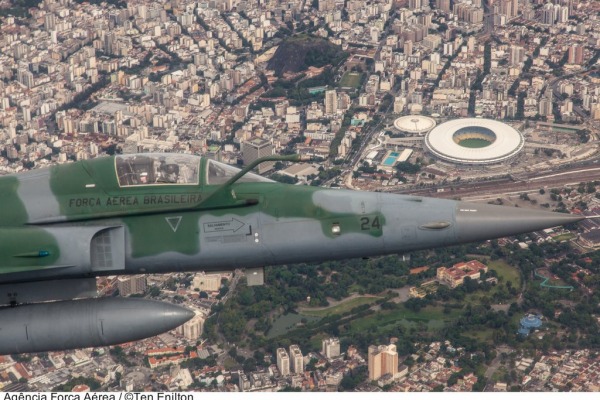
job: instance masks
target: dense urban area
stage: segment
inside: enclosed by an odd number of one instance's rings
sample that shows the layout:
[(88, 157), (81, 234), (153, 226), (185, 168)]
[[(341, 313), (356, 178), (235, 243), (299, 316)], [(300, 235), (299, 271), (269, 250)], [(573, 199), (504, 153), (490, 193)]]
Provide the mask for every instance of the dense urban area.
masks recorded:
[[(150, 152), (195, 154), (239, 167), (267, 155), (296, 153), (313, 157), (311, 163), (261, 163), (256, 172), (284, 183), (421, 195), (586, 215), (600, 215), (600, 2), (592, 0), (104, 0), (0, 0), (0, 175), (109, 155)], [(145, 340), (117, 346), (48, 353), (0, 356), (0, 388), (4, 391), (167, 391), (600, 391), (600, 221), (592, 218), (581, 223), (493, 241), (387, 257), (266, 268), (264, 285), (250, 286), (244, 272), (121, 276), (97, 278), (101, 296), (133, 296), (160, 299), (189, 307), (197, 315), (176, 330)], [(476, 158), (500, 142), (507, 143), (505, 153)], [(450, 133), (449, 142), (435, 142), (437, 128)], [(444, 151), (455, 142), (458, 153)]]

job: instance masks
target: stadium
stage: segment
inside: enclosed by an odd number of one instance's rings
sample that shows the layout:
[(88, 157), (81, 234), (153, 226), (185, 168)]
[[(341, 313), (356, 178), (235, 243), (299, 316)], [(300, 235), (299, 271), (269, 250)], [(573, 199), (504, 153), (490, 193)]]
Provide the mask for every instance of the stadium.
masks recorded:
[(521, 152), (524, 146), (524, 137), (520, 132), (508, 125), (494, 120), (475, 118), (468, 118), (449, 121), (437, 126), (428, 133), (425, 138), (425, 147), (431, 154), (440, 159), (451, 163), (471, 166), (496, 164), (510, 161)]
[(422, 135), (428, 132), (436, 126), (436, 121), (432, 118), (426, 116), (416, 115), (407, 115), (409, 116), (398, 117), (394, 122), (394, 127), (400, 132), (412, 135)]

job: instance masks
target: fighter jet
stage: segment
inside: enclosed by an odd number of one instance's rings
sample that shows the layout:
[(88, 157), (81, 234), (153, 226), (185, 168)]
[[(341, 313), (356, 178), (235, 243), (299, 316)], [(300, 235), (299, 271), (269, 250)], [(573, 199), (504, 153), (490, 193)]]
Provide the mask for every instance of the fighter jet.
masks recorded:
[(193, 317), (192, 311), (176, 305), (143, 299), (96, 297), (96, 276), (246, 269), (249, 284), (262, 284), (264, 266), (385, 255), (495, 238), (542, 229), (583, 220), (582, 216), (393, 194), (338, 190), (278, 183), (250, 172), (259, 164), (268, 161), (301, 161), (299, 156), (271, 156), (260, 159), (240, 170), (214, 160), (192, 155), (168, 153), (118, 155), (54, 166), (0, 178), (0, 354), (35, 352), (110, 345), (146, 338), (172, 329)]

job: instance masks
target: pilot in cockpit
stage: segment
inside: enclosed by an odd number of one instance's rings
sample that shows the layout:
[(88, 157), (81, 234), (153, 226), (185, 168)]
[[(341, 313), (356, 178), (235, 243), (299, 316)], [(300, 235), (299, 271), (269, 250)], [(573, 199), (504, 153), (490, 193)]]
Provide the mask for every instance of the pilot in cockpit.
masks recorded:
[(165, 158), (161, 156), (160, 160), (160, 164), (158, 168), (157, 182), (166, 183), (178, 183), (179, 167), (177, 164), (167, 164)]

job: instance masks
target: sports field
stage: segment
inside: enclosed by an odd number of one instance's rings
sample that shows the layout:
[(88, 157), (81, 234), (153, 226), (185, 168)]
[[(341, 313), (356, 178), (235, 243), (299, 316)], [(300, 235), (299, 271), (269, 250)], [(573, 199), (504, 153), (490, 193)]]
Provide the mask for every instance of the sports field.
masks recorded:
[(341, 78), (339, 86), (342, 87), (349, 87), (358, 88), (360, 84), (361, 76), (363, 74), (356, 72), (346, 72)]
[(478, 138), (468, 138), (470, 139), (465, 139), (460, 141), (458, 144), (463, 147), (470, 148), (481, 148), (489, 146), (491, 144), (490, 141)]

